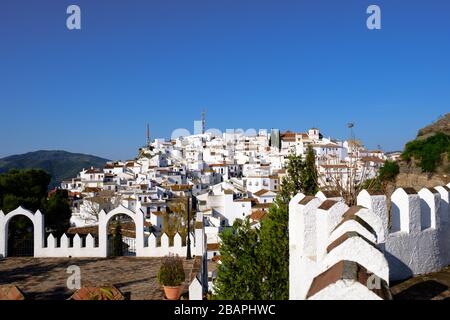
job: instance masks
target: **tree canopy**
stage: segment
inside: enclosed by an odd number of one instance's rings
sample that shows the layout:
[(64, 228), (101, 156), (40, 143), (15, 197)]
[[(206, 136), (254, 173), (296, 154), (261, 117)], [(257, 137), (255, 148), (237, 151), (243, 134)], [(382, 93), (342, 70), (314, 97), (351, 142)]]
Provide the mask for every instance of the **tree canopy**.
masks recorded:
[(289, 232), (288, 224), (289, 220), (288, 205), (292, 197), (299, 192), (303, 192), (308, 195), (313, 195), (318, 190), (314, 151), (309, 148), (305, 162), (299, 155), (290, 155), (286, 166), (287, 174), (282, 183), (280, 192), (265, 219), (262, 220), (260, 229), (252, 228), (248, 218), (244, 220), (236, 220), (233, 226), (220, 234), (221, 240), (220, 254), (222, 263), (219, 267), (216, 282), (216, 297), (220, 299), (233, 300), (287, 300), (289, 296)]
[[(45, 217), (45, 225), (46, 229), (53, 232), (58, 235), (62, 234), (69, 226), (71, 211), (67, 191), (63, 190), (58, 190), (49, 197), (47, 192), (51, 177), (47, 172), (39, 169), (31, 169), (17, 170), (13, 169), (7, 173), (0, 174), (0, 208), (5, 214), (21, 206), (33, 212), (41, 210)], [(20, 229), (23, 223), (19, 223), (12, 226), (11, 230)]]

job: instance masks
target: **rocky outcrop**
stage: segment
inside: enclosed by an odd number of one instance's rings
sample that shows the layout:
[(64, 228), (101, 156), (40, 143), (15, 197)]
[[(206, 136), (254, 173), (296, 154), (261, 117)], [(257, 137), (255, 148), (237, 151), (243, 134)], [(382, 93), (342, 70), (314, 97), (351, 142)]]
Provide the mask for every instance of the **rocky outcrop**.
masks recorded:
[(438, 132), (442, 132), (450, 135), (450, 113), (447, 113), (447, 114), (441, 117), (434, 123), (420, 130), (419, 130), (417, 138), (420, 139), (425, 139), (434, 134)]

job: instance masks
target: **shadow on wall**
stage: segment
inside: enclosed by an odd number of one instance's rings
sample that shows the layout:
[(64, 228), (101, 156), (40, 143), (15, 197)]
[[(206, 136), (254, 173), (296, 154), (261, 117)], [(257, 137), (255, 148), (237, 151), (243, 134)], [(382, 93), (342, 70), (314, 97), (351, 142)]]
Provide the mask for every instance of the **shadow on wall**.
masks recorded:
[(432, 213), (430, 205), (423, 199), (420, 200), (421, 210), (421, 223), (422, 229), (420, 230), (424, 230), (432, 227), (432, 223), (431, 218)]
[(394, 300), (430, 300), (435, 297), (448, 290), (448, 287), (434, 280), (427, 280), (429, 281), (422, 282), (411, 286), (398, 294), (394, 296)]
[[(404, 280), (410, 278), (414, 276), (413, 271), (406, 264), (390, 253), (383, 250), (383, 252), (389, 264), (389, 278), (392, 279), (394, 278), (400, 280)], [(403, 279), (399, 279), (398, 275), (402, 275), (401, 278)]]

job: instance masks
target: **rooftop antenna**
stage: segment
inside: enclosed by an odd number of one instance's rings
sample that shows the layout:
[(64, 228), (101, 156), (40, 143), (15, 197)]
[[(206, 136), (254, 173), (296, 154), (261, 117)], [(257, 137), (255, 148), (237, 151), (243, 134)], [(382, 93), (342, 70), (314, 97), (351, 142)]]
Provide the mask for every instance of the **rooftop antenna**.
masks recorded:
[(354, 131), (353, 129), (355, 125), (354, 123), (348, 123), (347, 125), (350, 130), (350, 139), (354, 141), (355, 139)]
[(202, 134), (204, 134), (206, 130), (206, 110), (207, 109), (203, 110), (202, 115)]
[(147, 125), (147, 130), (146, 134), (147, 142), (147, 146), (150, 146), (151, 142), (150, 137), (150, 128), (148, 123)]

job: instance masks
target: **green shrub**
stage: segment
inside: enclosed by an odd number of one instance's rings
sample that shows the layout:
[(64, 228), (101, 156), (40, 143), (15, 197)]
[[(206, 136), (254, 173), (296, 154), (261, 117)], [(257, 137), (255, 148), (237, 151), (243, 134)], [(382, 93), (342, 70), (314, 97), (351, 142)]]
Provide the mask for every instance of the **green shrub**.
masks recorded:
[(450, 159), (450, 135), (443, 133), (438, 133), (424, 140), (417, 140), (407, 143), (405, 150), (402, 155), (402, 158), (407, 161), (411, 161), (413, 159), (417, 160), (423, 172), (431, 173), (435, 172), (437, 167), (441, 164), (443, 154), (447, 155), (448, 159)]
[(159, 283), (164, 286), (178, 286), (182, 284), (185, 280), (185, 274), (183, 265), (183, 261), (180, 257), (171, 255), (166, 257), (165, 257), (163, 261), (157, 276)]
[(379, 179), (382, 181), (394, 181), (397, 175), (399, 174), (400, 170), (399, 166), (396, 162), (392, 161), (386, 160), (384, 166), (380, 169), (379, 174)]

